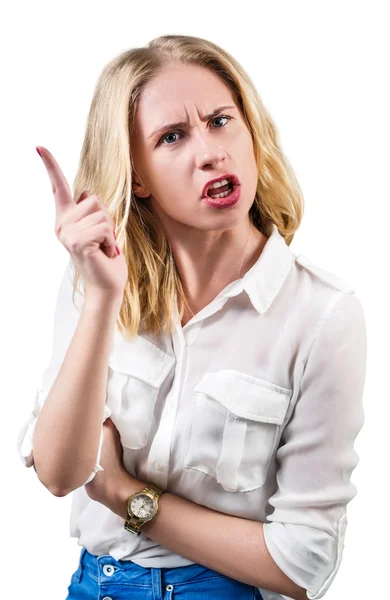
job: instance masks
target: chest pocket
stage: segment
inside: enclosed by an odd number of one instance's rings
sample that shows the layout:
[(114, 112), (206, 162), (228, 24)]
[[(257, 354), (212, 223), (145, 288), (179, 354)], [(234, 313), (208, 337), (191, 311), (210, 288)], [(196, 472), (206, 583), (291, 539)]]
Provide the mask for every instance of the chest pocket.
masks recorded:
[(120, 434), (122, 445), (132, 449), (139, 449), (146, 446), (153, 421), (155, 406), (160, 388), (175, 362), (175, 358), (162, 350), (145, 338), (138, 335), (131, 341), (125, 341), (119, 333), (115, 338), (112, 350), (109, 357), (108, 366), (107, 393), (106, 404), (111, 412), (110, 417)]
[(270, 462), (280, 438), (281, 429), (292, 395), (291, 390), (238, 371), (227, 369), (211, 373), (206, 373), (194, 389), (196, 393), (184, 461), (185, 468), (201, 471), (215, 478), (227, 492), (250, 491), (264, 485)]

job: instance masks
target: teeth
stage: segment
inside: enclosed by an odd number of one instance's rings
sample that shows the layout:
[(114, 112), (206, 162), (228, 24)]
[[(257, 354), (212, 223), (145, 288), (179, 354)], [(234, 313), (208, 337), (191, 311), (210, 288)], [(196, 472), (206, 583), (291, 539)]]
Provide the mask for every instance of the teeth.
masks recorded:
[(227, 192), (215, 195), (214, 193), (211, 197), (214, 199), (222, 198), (225, 197), (229, 196), (231, 192), (229, 191), (227, 191)]
[(223, 181), (215, 182), (209, 186), (208, 190), (215, 188), (220, 187), (229, 183), (229, 180), (225, 179), (221, 180)]

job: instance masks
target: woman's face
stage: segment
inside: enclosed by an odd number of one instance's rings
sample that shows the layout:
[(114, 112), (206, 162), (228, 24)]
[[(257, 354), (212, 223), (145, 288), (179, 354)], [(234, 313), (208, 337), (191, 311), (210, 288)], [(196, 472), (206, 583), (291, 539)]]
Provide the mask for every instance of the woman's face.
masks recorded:
[[(139, 99), (131, 141), (135, 172), (133, 182), (143, 182), (141, 186), (133, 184), (135, 195), (146, 198), (151, 194), (147, 202), (151, 202), (153, 210), (159, 217), (167, 232), (179, 227), (188, 232), (188, 227), (206, 231), (230, 229), (248, 220), (248, 213), (255, 197), (258, 176), (251, 135), (235, 102), (231, 89), (211, 71), (203, 67), (173, 64), (165, 66), (145, 87)], [(240, 200), (233, 206), (226, 209), (213, 208), (202, 200), (202, 191), (207, 182), (228, 172), (233, 173), (239, 178), (241, 186)], [(154, 132), (165, 125), (185, 121), (185, 126), (169, 127), (163, 131)], [(201, 119), (221, 106), (225, 107), (207, 120)]]

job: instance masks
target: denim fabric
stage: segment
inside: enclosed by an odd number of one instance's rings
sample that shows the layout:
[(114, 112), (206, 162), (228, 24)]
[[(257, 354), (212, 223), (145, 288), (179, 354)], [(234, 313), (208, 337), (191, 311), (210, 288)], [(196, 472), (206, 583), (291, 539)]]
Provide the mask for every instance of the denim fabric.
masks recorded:
[(130, 561), (117, 561), (109, 555), (96, 556), (89, 553), (86, 548), (82, 548), (78, 567), (72, 576), (66, 600), (169, 600), (173, 599), (188, 600), (248, 600), (263, 599), (258, 588), (241, 582), (197, 564), (173, 568), (144, 568)]

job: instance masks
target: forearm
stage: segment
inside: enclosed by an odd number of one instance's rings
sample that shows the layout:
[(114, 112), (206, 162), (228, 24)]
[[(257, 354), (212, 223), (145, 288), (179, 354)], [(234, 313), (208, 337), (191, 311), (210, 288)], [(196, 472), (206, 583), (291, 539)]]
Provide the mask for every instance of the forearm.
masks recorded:
[[(156, 518), (142, 526), (142, 533), (174, 552), (202, 565), (235, 579), (253, 586), (271, 590), (297, 600), (307, 600), (306, 590), (298, 586), (286, 576), (276, 564), (269, 553), (263, 537), (263, 523), (225, 514), (208, 508), (176, 495), (166, 492), (159, 498), (159, 510)], [(125, 474), (122, 480), (116, 482), (115, 490), (107, 494), (103, 503), (115, 513), (125, 519), (126, 515), (126, 502), (129, 496), (147, 486), (146, 482), (138, 481)]]
[(38, 417), (33, 436), (33, 453), (36, 473), (41, 482), (52, 491), (78, 488), (85, 482), (95, 465), (103, 420), (107, 380), (108, 360), (115, 324), (120, 307), (119, 299), (106, 300), (94, 296), (86, 299), (78, 324), (58, 374)]

